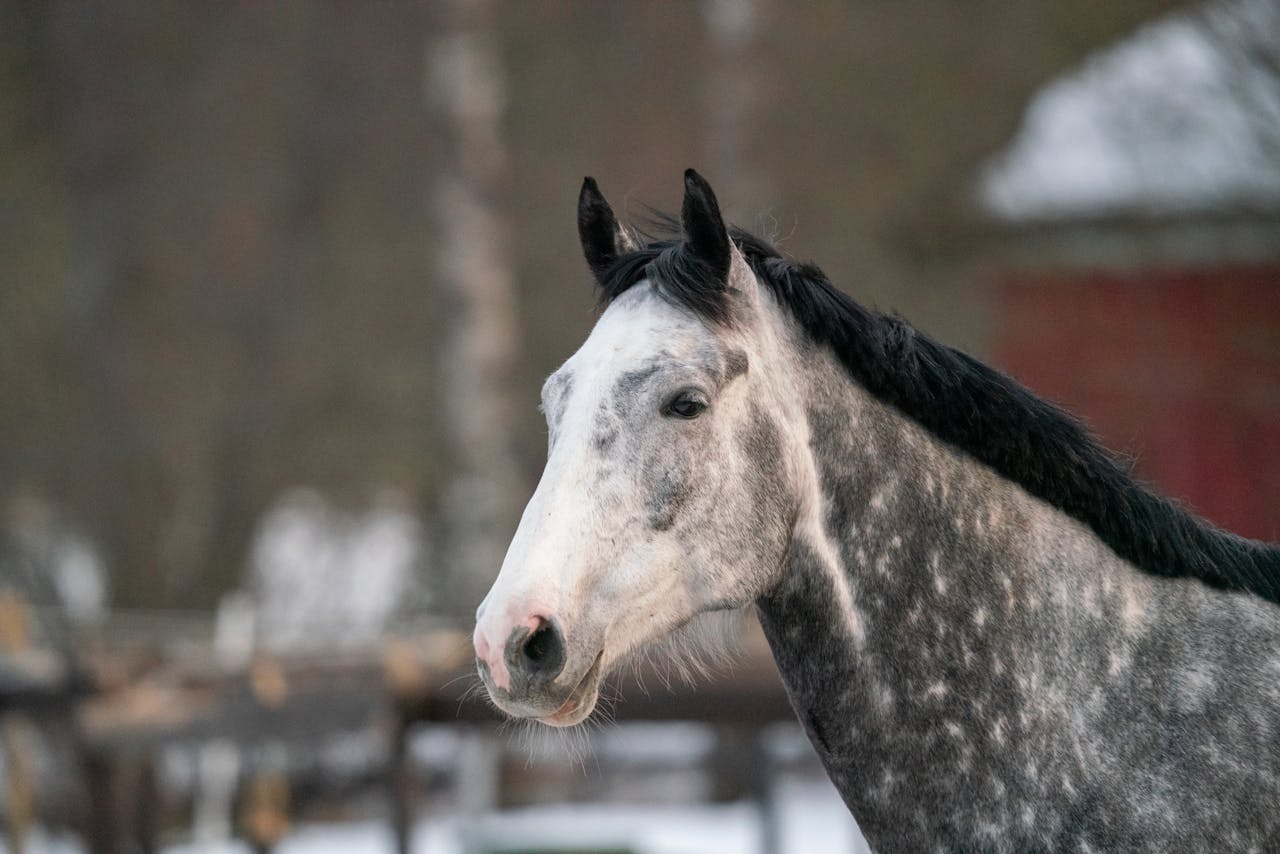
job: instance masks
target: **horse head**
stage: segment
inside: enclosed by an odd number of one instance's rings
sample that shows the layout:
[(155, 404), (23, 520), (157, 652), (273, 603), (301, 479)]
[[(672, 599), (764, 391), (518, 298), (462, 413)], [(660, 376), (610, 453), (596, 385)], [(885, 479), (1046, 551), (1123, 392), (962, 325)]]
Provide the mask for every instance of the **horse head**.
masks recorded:
[(558, 726), (577, 725), (594, 710), (603, 676), (637, 650), (705, 613), (744, 607), (763, 593), (776, 578), (797, 512), (800, 439), (785, 419), (791, 392), (784, 375), (775, 369), (776, 333), (767, 321), (762, 289), (725, 228), (713, 191), (700, 175), (688, 170), (680, 222), (681, 238), (637, 249), (590, 177), (583, 182), (577, 218), (584, 254), (607, 306), (584, 344), (544, 383), (541, 406), (549, 428), (548, 461), (493, 585), (478, 611), (474, 640), (478, 669), (492, 699), (504, 712)]

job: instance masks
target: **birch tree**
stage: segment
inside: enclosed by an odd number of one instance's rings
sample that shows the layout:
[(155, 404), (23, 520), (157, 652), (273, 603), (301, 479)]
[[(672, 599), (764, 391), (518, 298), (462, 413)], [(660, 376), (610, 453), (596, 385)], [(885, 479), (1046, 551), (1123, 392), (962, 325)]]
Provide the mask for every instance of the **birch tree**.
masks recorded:
[[(706, 153), (722, 196), (730, 200), (728, 211), (732, 217), (734, 204), (759, 205), (769, 194), (770, 189), (762, 171), (756, 167), (756, 157), (751, 145), (765, 77), (762, 57), (758, 51), (758, 38), (766, 11), (766, 0), (703, 0), (702, 11), (710, 46), (711, 67), (706, 77), (704, 96), (707, 102)], [(744, 221), (746, 225), (760, 232), (764, 223)]]
[(472, 611), (496, 574), (522, 498), (513, 444), (513, 421), (507, 384), (515, 359), (517, 340), (512, 274), (498, 202), (504, 186), (506, 160), (501, 125), (506, 96), (492, 24), (492, 10), (487, 0), (452, 0), (443, 6), (438, 37), (428, 46), (427, 99), (444, 136), (446, 154), (431, 194), (436, 224), (434, 297), (440, 301), (442, 326), (437, 353), (440, 422), (445, 475), (439, 508), (441, 570), (438, 606), (461, 615)]

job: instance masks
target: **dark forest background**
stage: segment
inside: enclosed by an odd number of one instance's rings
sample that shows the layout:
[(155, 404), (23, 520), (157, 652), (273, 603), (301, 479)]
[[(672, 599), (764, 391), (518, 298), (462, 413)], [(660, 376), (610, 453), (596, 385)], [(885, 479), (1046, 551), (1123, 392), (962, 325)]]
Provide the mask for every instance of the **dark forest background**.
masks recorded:
[(389, 492), (423, 521), (431, 547), (423, 558), (424, 602), (465, 615), (487, 584), (541, 466), (546, 432), (535, 408), (540, 380), (571, 352), (593, 323), (593, 304), (574, 229), (574, 200), (583, 174), (594, 174), (617, 208), (673, 207), (686, 166), (709, 176), (729, 216), (821, 266), (860, 301), (898, 311), (943, 340), (989, 358), (1000, 335), (990, 221), (973, 199), (980, 168), (1015, 136), (1031, 98), (1043, 85), (1177, 5), (1156, 0), (1027, 0), (1023, 2), (601, 3), (154, 3), (147, 0), (2, 0), (0, 10), (0, 527), (13, 554), (33, 527), (59, 527), (82, 535), (107, 571), (110, 603), (123, 608), (206, 609), (244, 582), (247, 556), (265, 513), (292, 487), (311, 487), (339, 506), (363, 507)]

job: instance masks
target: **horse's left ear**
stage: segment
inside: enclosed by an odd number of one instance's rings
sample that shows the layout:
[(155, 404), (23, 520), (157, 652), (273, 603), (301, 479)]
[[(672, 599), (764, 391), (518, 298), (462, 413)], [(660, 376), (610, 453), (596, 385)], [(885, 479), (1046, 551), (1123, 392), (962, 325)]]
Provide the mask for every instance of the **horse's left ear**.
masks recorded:
[(593, 178), (588, 176), (584, 179), (578, 202), (578, 227), (580, 239), (587, 263), (598, 283), (616, 258), (632, 248), (629, 241)]
[(693, 254), (707, 264), (719, 281), (727, 281), (731, 261), (731, 242), (714, 194), (708, 182), (692, 168), (685, 171), (685, 193), (682, 206), (682, 228), (688, 245)]

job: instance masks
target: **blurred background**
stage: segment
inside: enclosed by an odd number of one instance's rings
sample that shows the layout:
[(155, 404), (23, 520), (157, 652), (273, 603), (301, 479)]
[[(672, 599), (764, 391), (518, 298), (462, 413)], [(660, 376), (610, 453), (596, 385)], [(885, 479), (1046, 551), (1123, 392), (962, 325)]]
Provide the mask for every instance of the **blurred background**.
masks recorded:
[(996, 365), (1085, 418), (1111, 447), (1134, 454), (1141, 474), (1217, 523), (1248, 536), (1280, 540), (1280, 3), (1264, 0), (1182, 4), (1147, 0), (980, 2), (709, 0), (665, 4), (459, 0), (417, 3), (157, 3), (146, 0), (0, 0), (0, 811), (5, 851), (856, 851), (864, 844), (792, 720), (766, 651), (748, 620), (738, 661), (689, 684), (659, 670), (642, 686), (622, 680), (612, 724), (564, 739), (498, 726), (470, 678), (469, 624), (542, 467), (546, 434), (536, 407), (540, 382), (579, 345), (594, 320), (590, 281), (576, 240), (575, 201), (583, 174), (593, 174), (619, 212), (678, 206), (682, 169), (694, 165), (713, 182), (728, 217), (821, 266), (848, 292)]

